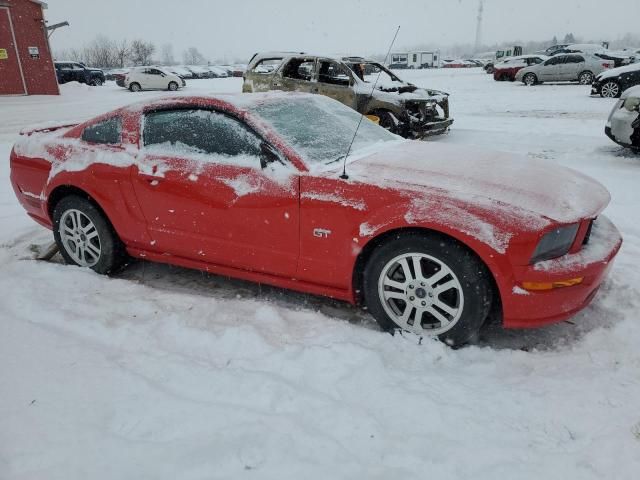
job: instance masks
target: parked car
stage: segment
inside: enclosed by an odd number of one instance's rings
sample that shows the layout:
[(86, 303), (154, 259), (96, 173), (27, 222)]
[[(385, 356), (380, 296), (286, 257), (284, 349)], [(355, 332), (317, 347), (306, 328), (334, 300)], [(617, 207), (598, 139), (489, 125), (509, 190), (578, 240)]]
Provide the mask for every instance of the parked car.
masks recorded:
[(232, 75), (225, 69), (217, 66), (206, 66), (205, 68), (208, 70), (212, 73), (212, 77), (210, 78), (226, 78)]
[(553, 54), (558, 53), (565, 48), (569, 46), (569, 44), (557, 44), (547, 48), (544, 52), (544, 54), (549, 57), (555, 55)]
[(603, 45), (599, 44), (569, 44), (550, 53), (549, 56), (553, 56), (557, 55), (573, 53), (581, 53), (595, 55), (593, 54), (606, 52), (607, 50)]
[(597, 181), (560, 166), (444, 144), (403, 140), (367, 120), (363, 121), (342, 175), (344, 156), (363, 117), (339, 102), (318, 94), (267, 94), (164, 98), (110, 112), (78, 125), (25, 132), (10, 154), (11, 182), (19, 201), (33, 219), (51, 229), (65, 262), (105, 274), (118, 269), (128, 255), (331, 297), (365, 306), (385, 331), (404, 330), (435, 336), (456, 347), (472, 339), (493, 310), (507, 328), (534, 327), (562, 321), (590, 304), (623, 242), (614, 225), (602, 213), (611, 197)]
[(523, 55), (521, 56), (508, 58), (494, 66), (494, 80), (499, 81), (515, 81), (517, 72), (523, 68), (541, 63), (547, 60), (548, 57), (540, 55)]
[(105, 76), (102, 70), (90, 68), (79, 62), (72, 62), (56, 61), (55, 66), (58, 83), (62, 84), (75, 81), (76, 82), (82, 83), (95, 86), (102, 86), (105, 81)]
[(609, 68), (613, 68), (613, 62), (604, 60), (588, 54), (559, 54), (550, 58), (542, 63), (524, 68), (517, 72), (516, 79), (530, 86), (545, 82), (578, 82), (582, 85), (591, 85), (596, 75), (598, 75)]
[(617, 98), (626, 90), (631, 87), (640, 85), (640, 62), (622, 67), (611, 69), (599, 74), (595, 79), (592, 85), (592, 95), (600, 95), (609, 98)]
[(164, 68), (184, 79), (192, 79), (197, 78), (193, 75), (195, 74), (190, 70), (183, 66), (168, 66)]
[(186, 86), (186, 82), (177, 75), (166, 70), (161, 67), (142, 66), (142, 67), (133, 67), (124, 79), (124, 87), (134, 92), (145, 90), (165, 90), (175, 91), (182, 87)]
[(123, 68), (119, 68), (117, 69), (113, 69), (105, 70), (103, 71), (105, 78), (106, 81), (116, 81), (118, 77), (122, 75), (126, 75), (127, 72), (128, 74), (129, 69)]
[(379, 118), (381, 126), (406, 138), (419, 138), (446, 132), (453, 122), (449, 115), (449, 94), (439, 91), (419, 88), (402, 80), (395, 74), (378, 62), (366, 60), (360, 57), (342, 57), (320, 56), (302, 54), (296, 55), (285, 53), (279, 56), (274, 52), (254, 56), (244, 77), (243, 92), (261, 92), (273, 90), (296, 91), (326, 95), (339, 101), (365, 115), (372, 115)]
[(640, 153), (640, 86), (636, 86), (625, 91), (614, 107), (609, 117), (605, 130), (606, 135), (617, 144), (631, 149)]

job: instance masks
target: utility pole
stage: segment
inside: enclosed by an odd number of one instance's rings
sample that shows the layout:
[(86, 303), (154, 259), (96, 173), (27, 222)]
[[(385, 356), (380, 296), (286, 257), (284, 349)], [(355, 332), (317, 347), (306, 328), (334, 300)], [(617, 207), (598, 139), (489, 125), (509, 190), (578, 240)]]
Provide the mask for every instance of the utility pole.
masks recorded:
[(476, 54), (480, 50), (482, 39), (482, 24), (484, 7), (483, 6), (484, 0), (479, 0), (479, 7), (478, 11), (477, 24), (475, 44), (475, 48)]

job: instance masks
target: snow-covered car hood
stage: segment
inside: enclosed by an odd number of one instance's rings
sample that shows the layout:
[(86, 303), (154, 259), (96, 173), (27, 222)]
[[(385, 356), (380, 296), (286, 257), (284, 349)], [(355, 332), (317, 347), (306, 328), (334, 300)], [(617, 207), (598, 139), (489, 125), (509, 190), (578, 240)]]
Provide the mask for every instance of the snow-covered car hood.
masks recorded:
[(488, 205), (498, 211), (502, 209), (526, 211), (555, 222), (570, 223), (597, 216), (610, 201), (609, 192), (598, 182), (580, 173), (558, 165), (499, 152), (483, 151), (450, 145), (415, 141), (406, 141), (352, 161), (347, 171), (356, 178), (364, 177), (373, 184), (412, 188), (423, 187), (428, 191), (438, 191), (448, 197), (472, 204)]
[(640, 86), (635, 86), (625, 90), (621, 96), (621, 100), (624, 100), (630, 97), (640, 97)]
[(616, 77), (622, 74), (630, 72), (634, 72), (640, 70), (640, 64), (636, 63), (637, 64), (632, 64), (612, 69), (607, 70), (598, 75), (597, 78), (599, 80)]

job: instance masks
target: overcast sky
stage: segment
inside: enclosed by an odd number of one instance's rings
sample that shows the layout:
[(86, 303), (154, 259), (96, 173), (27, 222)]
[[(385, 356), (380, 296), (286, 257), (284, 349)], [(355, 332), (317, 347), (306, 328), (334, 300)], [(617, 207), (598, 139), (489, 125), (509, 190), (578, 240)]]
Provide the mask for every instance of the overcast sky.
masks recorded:
[[(368, 54), (385, 52), (397, 25), (402, 27), (394, 50), (421, 44), (461, 44), (474, 42), (478, 0), (172, 0), (48, 0), (49, 9), (46, 13), (49, 22), (68, 20), (72, 27), (56, 31), (51, 40), (55, 50), (81, 45), (101, 33), (113, 38), (144, 38), (158, 44), (172, 43), (177, 60), (185, 48), (195, 45), (209, 59), (248, 57), (257, 51), (274, 50), (298, 50), (333, 53)], [(640, 0), (484, 0), (483, 44), (515, 40), (544, 40), (570, 32), (577, 36), (597, 40), (614, 40), (629, 32), (640, 32)]]

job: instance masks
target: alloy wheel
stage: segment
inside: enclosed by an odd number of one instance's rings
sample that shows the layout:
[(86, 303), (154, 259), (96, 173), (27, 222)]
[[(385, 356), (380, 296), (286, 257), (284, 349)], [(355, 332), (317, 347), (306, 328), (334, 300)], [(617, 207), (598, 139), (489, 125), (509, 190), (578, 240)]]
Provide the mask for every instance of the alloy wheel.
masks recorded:
[(394, 258), (385, 265), (380, 275), (378, 283), (378, 293), (384, 310), (398, 327), (419, 334), (439, 335), (452, 329), (460, 319), (464, 306), (464, 296), (461, 283), (451, 268), (439, 259), (423, 253), (407, 253)]
[(618, 84), (614, 82), (607, 82), (602, 86), (601, 91), (602, 96), (608, 98), (615, 98), (619, 95), (620, 91), (620, 88)]
[(83, 267), (92, 267), (99, 262), (101, 254), (101, 247), (100, 238), (96, 227), (89, 217), (79, 210), (71, 209), (64, 212), (61, 218), (59, 226), (59, 232), (63, 247), (71, 258), (79, 265)]
[(589, 85), (593, 83), (593, 76), (590, 72), (585, 72), (580, 75), (579, 82), (582, 85)]

